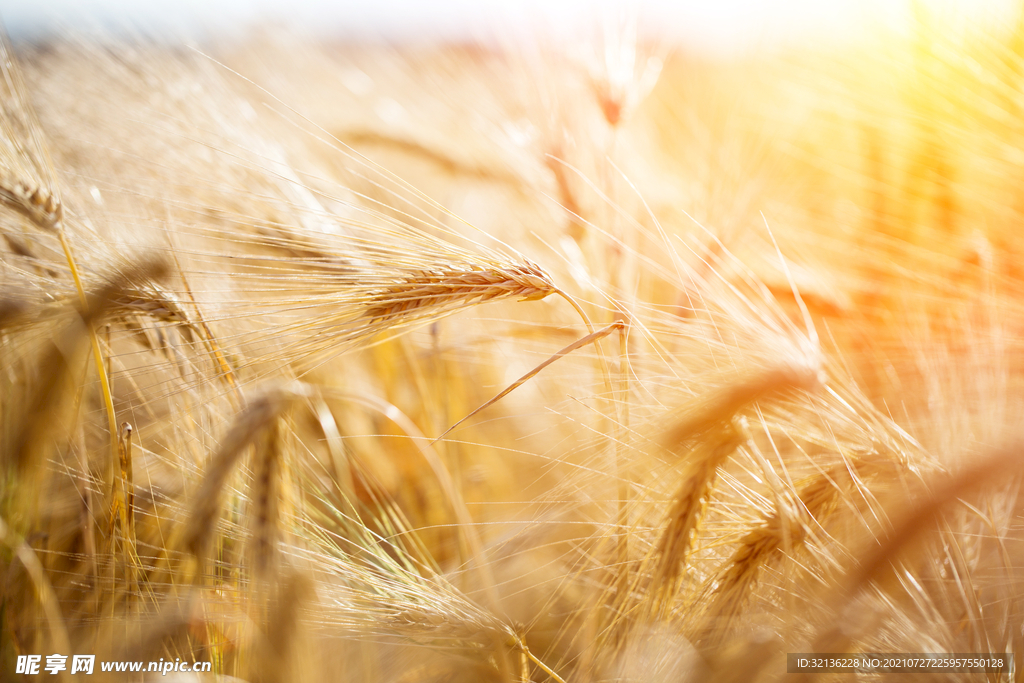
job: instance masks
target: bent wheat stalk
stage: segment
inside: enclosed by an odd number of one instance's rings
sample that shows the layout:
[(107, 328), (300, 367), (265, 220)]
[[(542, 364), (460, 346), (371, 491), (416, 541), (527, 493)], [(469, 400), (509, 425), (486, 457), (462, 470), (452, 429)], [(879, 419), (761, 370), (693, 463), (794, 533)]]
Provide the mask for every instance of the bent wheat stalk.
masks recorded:
[(463, 423), (500, 400), (535, 376), (545, 368), (574, 351), (589, 344), (594, 343), (615, 332), (623, 329), (626, 324), (622, 321), (617, 321), (606, 327), (592, 333), (568, 345), (532, 369), (507, 387), (494, 397), (490, 399), (451, 426), (430, 443), (436, 443)]

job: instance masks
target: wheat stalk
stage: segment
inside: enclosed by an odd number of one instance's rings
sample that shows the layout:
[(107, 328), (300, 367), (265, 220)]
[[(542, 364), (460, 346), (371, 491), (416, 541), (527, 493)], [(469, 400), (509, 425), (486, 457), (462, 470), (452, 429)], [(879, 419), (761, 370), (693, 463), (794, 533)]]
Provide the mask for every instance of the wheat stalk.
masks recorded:
[(120, 467), (115, 476), (110, 498), (111, 502), (108, 532), (112, 549), (120, 544), (122, 570), (128, 594), (133, 595), (137, 589), (138, 569), (136, 526), (135, 484), (133, 473), (133, 460), (131, 435), (133, 430), (131, 424), (125, 422), (120, 425), (117, 441)]
[(276, 419), (266, 428), (262, 443), (257, 454), (251, 498), (253, 506), (253, 534), (252, 545), (253, 563), (257, 580), (262, 580), (273, 573), (277, 563), (276, 550), (279, 533), (279, 513), (281, 490), (280, 484), (282, 448), (280, 419)]

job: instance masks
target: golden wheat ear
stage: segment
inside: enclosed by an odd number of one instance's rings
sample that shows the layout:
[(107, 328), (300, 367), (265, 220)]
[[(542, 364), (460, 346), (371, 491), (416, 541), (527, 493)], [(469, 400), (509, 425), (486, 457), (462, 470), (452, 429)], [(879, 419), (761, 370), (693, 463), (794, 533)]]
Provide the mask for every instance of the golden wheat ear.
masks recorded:
[(364, 316), (389, 326), (401, 321), (404, 316), (417, 317), (434, 309), (447, 310), (461, 306), (519, 296), (520, 301), (537, 301), (555, 292), (555, 288), (546, 274), (533, 264), (488, 269), (477, 267), (468, 270), (444, 267), (415, 273), (376, 292), (367, 304)]
[(680, 579), (689, 559), (695, 535), (705, 513), (721, 466), (743, 443), (752, 439), (745, 418), (738, 418), (723, 429), (711, 435), (698, 447), (698, 451), (690, 456), (683, 483), (674, 498), (673, 504), (668, 514), (668, 523), (657, 544), (658, 561), (653, 573), (650, 591), (653, 613), (664, 619), (679, 585)]
[(700, 398), (700, 405), (685, 404), (678, 413), (682, 413), (671, 427), (662, 434), (661, 441), (666, 448), (675, 450), (731, 419), (737, 412), (766, 397), (796, 390), (810, 390), (822, 385), (822, 375), (817, 369), (784, 365), (763, 371), (708, 393)]
[[(300, 385), (273, 388), (253, 400), (237, 417), (216, 451), (211, 458), (183, 534), (182, 540), (184, 547), (202, 562), (210, 541), (215, 532), (223, 491), (237, 464), (253, 444), (268, 432), (272, 442), (262, 456), (263, 460), (272, 462), (269, 468), (265, 462), (263, 471), (271, 478), (276, 470), (276, 423), (284, 412), (290, 409), (295, 401), (307, 396)], [(266, 523), (271, 524), (277, 521), (269, 508), (260, 507)], [(258, 543), (267, 540), (269, 531), (265, 529), (259, 533)], [(262, 491), (260, 498), (267, 496), (268, 491)], [(271, 501), (265, 499), (264, 504), (269, 506)]]
[(29, 390), (21, 403), (14, 408), (25, 413), (17, 422), (18, 428), (13, 431), (13, 439), (6, 444), (4, 457), (14, 460), (18, 469), (25, 467), (38, 467), (44, 460), (30, 456), (31, 451), (48, 441), (42, 436), (54, 428), (52, 416), (56, 405), (71, 398), (70, 375), (82, 370), (80, 352), (92, 329), (110, 316), (116, 302), (130, 286), (129, 281), (141, 273), (159, 277), (164, 267), (158, 263), (140, 266), (138, 272), (123, 274), (85, 293), (84, 301), (62, 306), (55, 311), (53, 305), (31, 306), (16, 301), (8, 303), (3, 327), (17, 339), (20, 334), (30, 335), (37, 325), (44, 329), (55, 322), (62, 327), (56, 331), (48, 330), (52, 336), (39, 359), (41, 381)]
[[(835, 613), (843, 613), (869, 586), (880, 587), (887, 583), (899, 585), (901, 578), (891, 576), (901, 556), (921, 538), (938, 529), (953, 507), (962, 506), (972, 509), (971, 500), (1001, 487), (1006, 481), (1021, 477), (1024, 463), (1020, 456), (1024, 443), (1018, 437), (1004, 445), (989, 449), (974, 461), (953, 473), (935, 472), (921, 478), (892, 505), (894, 522), (887, 537), (866, 539), (857, 557), (861, 558), (831, 590), (827, 600)], [(820, 632), (814, 642), (815, 652), (842, 652), (862, 634), (849, 625), (831, 624)]]
[(718, 574), (706, 582), (702, 596), (702, 614), (699, 628), (695, 630), (701, 647), (709, 653), (722, 646), (741, 620), (746, 606), (750, 604), (753, 592), (767, 570), (776, 566), (785, 557), (805, 548), (827, 523), (844, 501), (851, 497), (854, 487), (900, 471), (898, 464), (883, 459), (867, 459), (842, 463), (811, 477), (799, 486), (792, 502), (787, 502), (786, 496), (780, 496), (781, 505), (756, 523), (736, 544), (732, 555), (719, 569)]

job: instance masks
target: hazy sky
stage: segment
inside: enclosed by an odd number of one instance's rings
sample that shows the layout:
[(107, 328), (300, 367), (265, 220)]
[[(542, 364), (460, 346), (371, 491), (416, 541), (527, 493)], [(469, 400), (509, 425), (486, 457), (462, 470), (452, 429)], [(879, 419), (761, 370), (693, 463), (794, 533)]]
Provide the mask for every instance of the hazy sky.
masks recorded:
[[(399, 39), (413, 37), (486, 37), (496, 31), (537, 23), (556, 34), (583, 28), (604, 8), (627, 8), (638, 12), (641, 23), (698, 47), (712, 47), (726, 52), (751, 45), (816, 39), (830, 41), (852, 38), (880, 25), (898, 27), (908, 18), (912, 0), (651, 0), (631, 2), (601, 2), (593, 0), (298, 0), (286, 2), (267, 0), (0, 0), (0, 16), (14, 37), (30, 37), (46, 34), (56, 26), (132, 27), (173, 35), (206, 30), (219, 32), (241, 30), (258, 22), (287, 23), (301, 29), (328, 34)], [(915, 0), (927, 5), (950, 7), (976, 15), (1005, 12), (1012, 0)]]

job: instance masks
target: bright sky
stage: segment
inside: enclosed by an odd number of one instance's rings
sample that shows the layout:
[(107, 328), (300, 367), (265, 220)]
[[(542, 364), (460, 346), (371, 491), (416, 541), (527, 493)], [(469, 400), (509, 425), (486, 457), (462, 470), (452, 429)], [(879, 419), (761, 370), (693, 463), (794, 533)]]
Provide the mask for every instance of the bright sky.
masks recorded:
[(641, 25), (650, 26), (676, 40), (726, 53), (758, 45), (808, 40), (834, 41), (852, 39), (883, 24), (896, 29), (907, 24), (914, 2), (979, 18), (992, 15), (1005, 22), (1012, 13), (1013, 0), (642, 0), (631, 2), (594, 0), (304, 0), (35, 0), (0, 0), (0, 16), (14, 37), (43, 36), (57, 26), (99, 25), (105, 28), (126, 26), (175, 35), (205, 29), (221, 33), (263, 21), (289, 24), (324, 34), (374, 36), (396, 39), (437, 36), (448, 38), (485, 37), (496, 30), (539, 23), (555, 35), (593, 28), (593, 19), (604, 7), (638, 9)]

